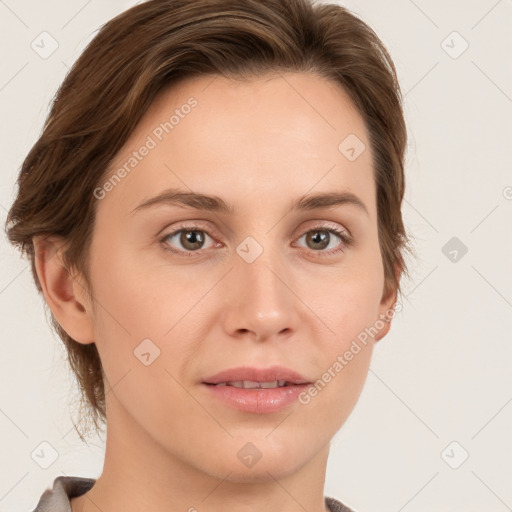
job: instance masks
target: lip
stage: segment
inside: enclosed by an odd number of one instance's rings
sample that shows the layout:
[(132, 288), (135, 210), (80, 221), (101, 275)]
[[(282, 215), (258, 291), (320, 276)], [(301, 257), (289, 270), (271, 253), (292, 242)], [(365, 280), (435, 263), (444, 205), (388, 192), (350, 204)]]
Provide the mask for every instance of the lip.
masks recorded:
[[(230, 407), (244, 412), (262, 414), (267, 414), (276, 412), (298, 401), (298, 395), (306, 389), (311, 382), (297, 372), (282, 366), (274, 366), (266, 368), (241, 367), (225, 370), (205, 379), (202, 384), (206, 391), (214, 399)], [(265, 382), (283, 379), (291, 384), (284, 387), (272, 388), (246, 389), (229, 386), (216, 386), (215, 384), (232, 381), (246, 381)]]
[(238, 367), (225, 370), (204, 379), (203, 383), (210, 384), (217, 384), (222, 382), (237, 381), (249, 381), (266, 382), (278, 380), (284, 380), (294, 384), (306, 384), (311, 382), (298, 372), (282, 366), (275, 365), (265, 368), (247, 367), (249, 366)]
[(228, 386), (220, 386), (210, 385), (203, 383), (202, 385), (208, 394), (216, 400), (232, 408), (248, 413), (267, 414), (279, 411), (292, 404), (298, 402), (298, 395), (307, 389), (308, 384), (293, 385), (279, 388), (269, 389), (245, 389)]

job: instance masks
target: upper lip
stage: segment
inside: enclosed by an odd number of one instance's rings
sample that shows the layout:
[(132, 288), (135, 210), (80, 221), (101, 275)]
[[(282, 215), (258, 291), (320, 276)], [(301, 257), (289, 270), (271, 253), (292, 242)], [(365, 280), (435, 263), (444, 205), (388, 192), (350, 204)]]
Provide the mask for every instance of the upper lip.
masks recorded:
[(209, 377), (205, 378), (203, 382), (209, 384), (216, 384), (226, 382), (240, 381), (269, 382), (283, 380), (293, 384), (306, 384), (310, 382), (300, 373), (285, 367), (278, 365), (264, 368), (250, 367), (246, 366), (227, 369)]

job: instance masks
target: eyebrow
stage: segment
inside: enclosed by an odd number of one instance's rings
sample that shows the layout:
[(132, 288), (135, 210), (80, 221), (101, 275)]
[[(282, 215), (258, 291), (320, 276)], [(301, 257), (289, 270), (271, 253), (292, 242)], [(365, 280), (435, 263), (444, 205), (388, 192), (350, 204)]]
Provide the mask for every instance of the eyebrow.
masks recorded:
[[(132, 212), (132, 214), (150, 207), (161, 205), (181, 205), (204, 211), (208, 211), (226, 214), (233, 214), (236, 210), (234, 206), (226, 202), (221, 198), (217, 196), (212, 196), (194, 192), (187, 192), (177, 189), (166, 189), (161, 193), (140, 203)], [(293, 201), (290, 207), (290, 211), (308, 211), (325, 208), (330, 208), (348, 204), (355, 206), (365, 212), (368, 217), (369, 213), (364, 203), (361, 199), (352, 193), (347, 191), (338, 192), (320, 193), (310, 195), (305, 195)]]

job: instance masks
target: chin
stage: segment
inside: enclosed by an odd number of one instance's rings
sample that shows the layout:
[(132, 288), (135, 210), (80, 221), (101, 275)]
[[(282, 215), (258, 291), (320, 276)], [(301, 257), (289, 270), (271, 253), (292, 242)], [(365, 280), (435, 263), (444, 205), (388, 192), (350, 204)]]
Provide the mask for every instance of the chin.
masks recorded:
[[(310, 443), (294, 441), (289, 437), (285, 440), (276, 438), (274, 444), (264, 437), (269, 433), (267, 432), (258, 438), (245, 436), (232, 441), (229, 446), (219, 446), (215, 451), (210, 453), (211, 458), (211, 465), (207, 472), (215, 477), (236, 483), (259, 483), (283, 479), (296, 473), (314, 457), (315, 453), (309, 453), (305, 447), (313, 448)], [(301, 446), (301, 450), (296, 450), (297, 446)]]
[(219, 473), (219, 466), (215, 466), (215, 476), (226, 481), (234, 483), (258, 483), (273, 482), (276, 480), (281, 480), (296, 473), (301, 467), (290, 466), (287, 462), (285, 467), (282, 461), (267, 461), (265, 464), (261, 459), (256, 465), (251, 468), (245, 468), (240, 465), (235, 464), (222, 466), (222, 469)]

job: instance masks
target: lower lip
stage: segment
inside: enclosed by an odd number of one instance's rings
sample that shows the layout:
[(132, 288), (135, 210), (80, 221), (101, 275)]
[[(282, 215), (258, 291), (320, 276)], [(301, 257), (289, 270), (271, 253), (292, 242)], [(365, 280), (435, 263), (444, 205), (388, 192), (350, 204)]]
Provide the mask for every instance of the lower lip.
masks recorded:
[(205, 384), (203, 384), (215, 398), (223, 402), (231, 407), (245, 412), (266, 414), (278, 411), (298, 400), (298, 395), (308, 388), (308, 384), (286, 386), (278, 388), (266, 389), (248, 389), (238, 388), (231, 386), (220, 386)]

